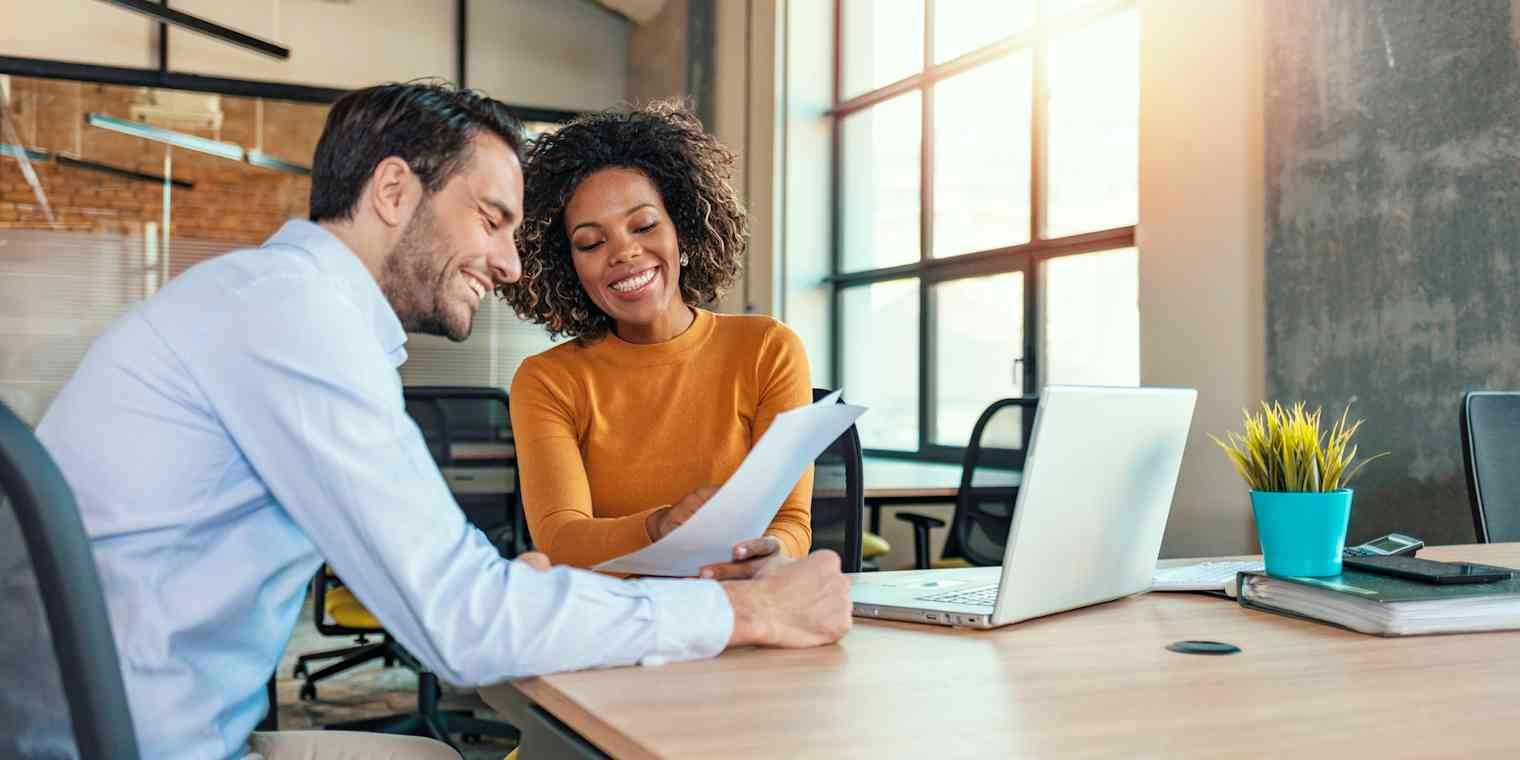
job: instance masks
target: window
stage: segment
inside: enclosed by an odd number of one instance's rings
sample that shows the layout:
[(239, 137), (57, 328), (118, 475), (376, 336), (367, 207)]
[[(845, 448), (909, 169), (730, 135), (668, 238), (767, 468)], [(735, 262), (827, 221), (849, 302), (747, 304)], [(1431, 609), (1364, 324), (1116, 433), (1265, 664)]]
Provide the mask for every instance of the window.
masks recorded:
[(994, 4), (980, 0), (837, 0), (837, 53), (832, 118), (835, 145), (834, 316), (837, 325), (832, 371), (849, 398), (873, 409), (860, 423), (862, 442), (870, 453), (957, 461), (980, 411), (999, 398), (1035, 392), (1044, 383), (1135, 385), (1139, 381), (1136, 222), (1138, 177), (1138, 13), (1134, 0), (1029, 0)]

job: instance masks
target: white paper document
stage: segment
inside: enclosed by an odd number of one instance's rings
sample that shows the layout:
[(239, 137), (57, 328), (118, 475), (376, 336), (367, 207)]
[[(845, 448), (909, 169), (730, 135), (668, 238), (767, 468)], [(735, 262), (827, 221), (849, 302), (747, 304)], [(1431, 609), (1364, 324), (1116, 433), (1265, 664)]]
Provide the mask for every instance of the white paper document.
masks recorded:
[(734, 544), (762, 536), (784, 500), (810, 464), (865, 411), (864, 407), (836, 403), (841, 393), (837, 391), (810, 405), (779, 414), (733, 475), (686, 522), (650, 546), (595, 566), (600, 571), (659, 576), (692, 577), (705, 565), (730, 561)]
[(1217, 560), (1195, 564), (1155, 569), (1151, 591), (1222, 591), (1233, 598), (1236, 573), (1244, 571), (1261, 571), (1264, 566), (1262, 560)]

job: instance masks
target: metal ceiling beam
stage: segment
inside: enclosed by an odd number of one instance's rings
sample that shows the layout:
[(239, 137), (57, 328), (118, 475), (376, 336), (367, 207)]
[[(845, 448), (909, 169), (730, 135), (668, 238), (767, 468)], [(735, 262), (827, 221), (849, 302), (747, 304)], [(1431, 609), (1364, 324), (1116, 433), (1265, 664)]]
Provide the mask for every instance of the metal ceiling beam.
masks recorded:
[(91, 82), (104, 84), (159, 88), (212, 93), (241, 97), (253, 97), (311, 103), (331, 103), (346, 94), (347, 90), (279, 82), (222, 78), (149, 69), (105, 66), (53, 60), (28, 58), (0, 55), (0, 74), (49, 79)]
[[(165, 177), (106, 163), (77, 158), (69, 155), (8, 144), (0, 144), (0, 156), (18, 157), (24, 153), (29, 160), (36, 162), (53, 162), (60, 166), (98, 172), (122, 178), (162, 185)], [(188, 190), (194, 187), (193, 182), (181, 179), (169, 179), (168, 182), (175, 187)]]
[(201, 17), (189, 14), (146, 0), (99, 0), (111, 5), (143, 15), (163, 23), (169, 24), (284, 61), (290, 57), (289, 48), (216, 23)]

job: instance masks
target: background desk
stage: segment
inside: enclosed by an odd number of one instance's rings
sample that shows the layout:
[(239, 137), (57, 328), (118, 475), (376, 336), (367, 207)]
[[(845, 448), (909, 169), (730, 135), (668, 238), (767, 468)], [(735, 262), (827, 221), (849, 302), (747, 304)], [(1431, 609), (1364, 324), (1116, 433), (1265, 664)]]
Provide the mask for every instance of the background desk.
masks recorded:
[[(881, 534), (881, 506), (952, 504), (958, 494), (962, 465), (871, 457), (864, 457), (863, 462), (863, 491), (869, 517), (866, 529)], [(982, 487), (1016, 487), (1020, 484), (1021, 473), (982, 470), (978, 475), (977, 486)], [(843, 489), (843, 471), (834, 474), (820, 467), (815, 473), (815, 490), (825, 494)]]
[[(1520, 632), (1384, 639), (1239, 607), (1233, 601), (1193, 594), (1152, 593), (985, 632), (861, 620), (839, 646), (800, 651), (744, 650), (703, 662), (559, 674), (482, 688), (481, 696), (525, 730), (524, 758), (543, 760), (594, 746), (618, 758), (988, 757), (1115, 756), (1207, 757), (1242, 756), (1515, 757), (1520, 739), (1515, 713), (1520, 697)], [(1428, 548), (1420, 556), (1469, 559), (1520, 567), (1520, 544)], [(1182, 639), (1214, 639), (1238, 644), (1244, 653), (1222, 658), (1169, 653), (1163, 646)]]

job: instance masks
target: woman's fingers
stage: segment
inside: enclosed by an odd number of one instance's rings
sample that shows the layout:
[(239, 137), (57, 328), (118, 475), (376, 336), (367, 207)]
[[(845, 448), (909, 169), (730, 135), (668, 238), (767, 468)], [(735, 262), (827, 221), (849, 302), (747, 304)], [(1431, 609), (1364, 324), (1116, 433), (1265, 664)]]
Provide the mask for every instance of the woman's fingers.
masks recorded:
[(737, 561), (760, 557), (776, 553), (780, 550), (780, 543), (777, 538), (770, 536), (740, 542), (735, 545), (732, 552), (733, 559)]
[(545, 554), (538, 552), (527, 552), (518, 556), (515, 560), (538, 571), (546, 571), (550, 569), (551, 564), (548, 558)]
[(733, 553), (736, 561), (708, 565), (700, 569), (699, 577), (719, 580), (731, 580), (751, 578), (777, 563), (789, 562), (790, 560), (780, 553), (780, 542), (772, 536), (742, 542), (734, 547)]

